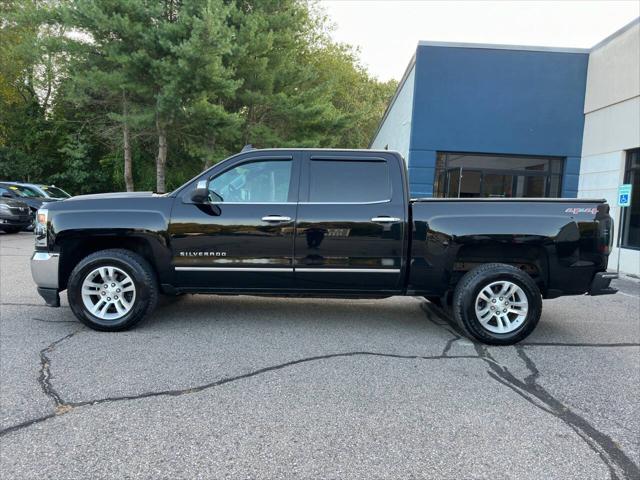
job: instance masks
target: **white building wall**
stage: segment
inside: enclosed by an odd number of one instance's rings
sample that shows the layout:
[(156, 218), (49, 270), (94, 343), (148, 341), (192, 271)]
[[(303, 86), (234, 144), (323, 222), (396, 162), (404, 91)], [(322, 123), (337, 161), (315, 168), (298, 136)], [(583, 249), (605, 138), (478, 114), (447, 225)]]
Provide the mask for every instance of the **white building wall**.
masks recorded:
[[(624, 179), (626, 150), (640, 147), (640, 24), (637, 20), (634, 24), (595, 47), (590, 54), (588, 69), (585, 103), (585, 121), (578, 198), (606, 198), (612, 209), (612, 215), (616, 223), (616, 242), (620, 227), (620, 212), (617, 206), (617, 189)], [(636, 250), (614, 248), (609, 260), (609, 269), (615, 269), (620, 255), (620, 269), (623, 273), (640, 275), (640, 251)]]
[(400, 152), (406, 160), (408, 159), (410, 140), (412, 115), (415, 77), (415, 64), (407, 74), (401, 88), (394, 99), (371, 145), (371, 149), (384, 149), (387, 145), (389, 150), (394, 150)]

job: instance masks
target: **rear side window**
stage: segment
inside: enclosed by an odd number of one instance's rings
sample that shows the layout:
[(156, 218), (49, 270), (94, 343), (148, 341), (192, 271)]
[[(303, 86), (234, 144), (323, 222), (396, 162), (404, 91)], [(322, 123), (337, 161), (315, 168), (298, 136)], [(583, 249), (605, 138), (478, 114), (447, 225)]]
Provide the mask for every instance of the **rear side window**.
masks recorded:
[(341, 203), (345, 202), (358, 203), (382, 201), (387, 201), (391, 199), (391, 186), (388, 165), (386, 161), (359, 161), (337, 160), (312, 160), (310, 164), (309, 181), (309, 202), (334, 202)]

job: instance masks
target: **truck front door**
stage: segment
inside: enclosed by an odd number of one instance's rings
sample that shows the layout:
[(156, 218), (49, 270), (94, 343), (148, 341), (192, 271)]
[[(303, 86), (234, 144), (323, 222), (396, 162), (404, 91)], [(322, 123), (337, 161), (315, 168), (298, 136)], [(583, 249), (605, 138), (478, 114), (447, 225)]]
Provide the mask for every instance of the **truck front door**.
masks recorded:
[(200, 181), (208, 182), (209, 200), (199, 204), (191, 200), (192, 188), (187, 188), (175, 202), (170, 225), (170, 233), (175, 273), (174, 280), (177, 287), (217, 291), (274, 291), (290, 289), (293, 284), (293, 243), (300, 167), (298, 155), (294, 152), (256, 152), (225, 162)]
[(407, 209), (399, 157), (386, 153), (337, 152), (304, 152), (295, 243), (295, 270), (296, 286), (300, 289), (340, 293), (353, 292), (398, 293), (402, 288), (402, 274), (404, 270), (406, 215)]

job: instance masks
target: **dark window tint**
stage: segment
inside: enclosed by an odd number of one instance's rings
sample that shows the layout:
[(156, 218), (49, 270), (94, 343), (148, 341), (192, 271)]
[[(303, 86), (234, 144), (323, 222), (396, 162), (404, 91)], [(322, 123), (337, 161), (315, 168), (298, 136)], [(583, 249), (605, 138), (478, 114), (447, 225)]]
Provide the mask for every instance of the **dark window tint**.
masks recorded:
[(625, 175), (625, 184), (632, 184), (632, 192), (631, 205), (625, 208), (623, 224), (622, 241), (622, 245), (625, 247), (640, 248), (640, 149), (635, 149), (627, 152)]
[(318, 160), (312, 160), (310, 164), (309, 195), (309, 201), (314, 202), (369, 202), (390, 200), (391, 196), (391, 191), (388, 167), (387, 162)]

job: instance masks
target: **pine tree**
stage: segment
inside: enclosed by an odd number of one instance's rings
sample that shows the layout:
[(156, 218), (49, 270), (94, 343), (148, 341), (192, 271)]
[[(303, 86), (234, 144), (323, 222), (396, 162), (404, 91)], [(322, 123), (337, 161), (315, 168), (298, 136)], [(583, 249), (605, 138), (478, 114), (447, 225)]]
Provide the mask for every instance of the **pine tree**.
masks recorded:
[(230, 9), (220, 0), (167, 0), (155, 3), (138, 0), (123, 2), (112, 2), (104, 0), (78, 0), (71, 5), (66, 16), (68, 25), (83, 33), (74, 42), (90, 52), (82, 56), (85, 68), (75, 74), (76, 84), (96, 101), (109, 106), (109, 118), (121, 124), (125, 162), (125, 178), (129, 188), (131, 167), (131, 130), (153, 130), (157, 140), (156, 163), (156, 189), (163, 194), (166, 190), (166, 164), (171, 139), (177, 142), (187, 141), (192, 149), (200, 152), (211, 147), (212, 139), (221, 128), (234, 124), (236, 117), (225, 110), (221, 99), (232, 95), (237, 83), (233, 81), (224, 59), (231, 49), (232, 33), (226, 22)]

